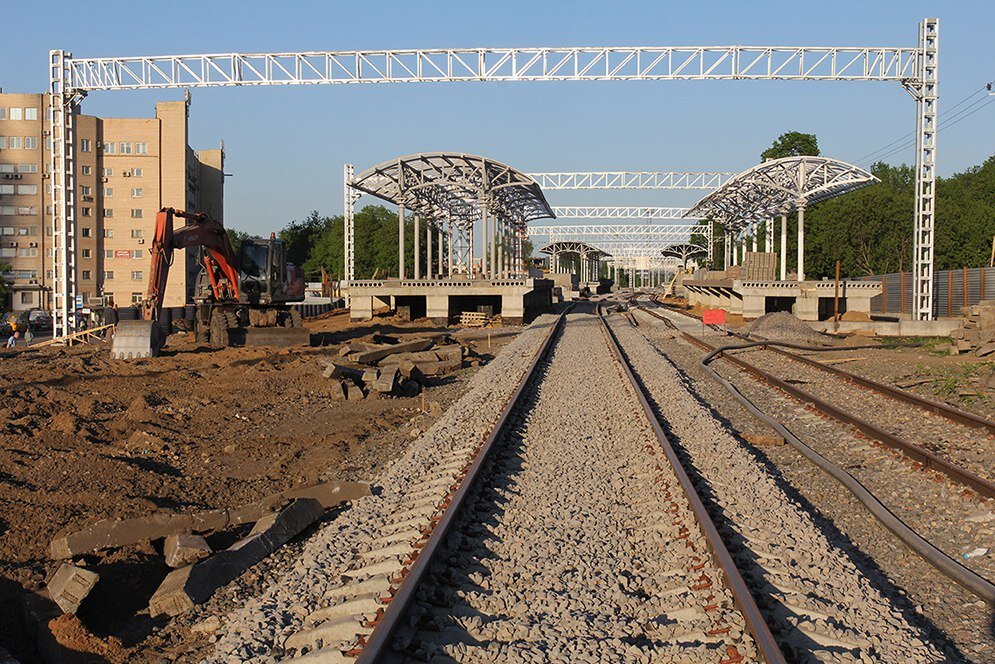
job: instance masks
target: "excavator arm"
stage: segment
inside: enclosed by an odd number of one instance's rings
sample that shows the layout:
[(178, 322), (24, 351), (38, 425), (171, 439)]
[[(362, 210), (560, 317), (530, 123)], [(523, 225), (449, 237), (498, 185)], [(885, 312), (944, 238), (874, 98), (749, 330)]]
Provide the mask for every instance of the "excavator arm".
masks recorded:
[[(172, 264), (174, 250), (197, 246), (204, 248), (203, 262), (210, 281), (215, 300), (219, 302), (237, 301), (239, 294), (239, 272), (236, 258), (228, 236), (221, 222), (201, 213), (194, 213), (164, 207), (157, 215), (151, 251), (151, 266), (148, 286), (142, 309), (142, 320), (157, 320), (164, 300), (169, 271)], [(174, 219), (178, 217), (186, 220), (185, 226), (174, 231)]]

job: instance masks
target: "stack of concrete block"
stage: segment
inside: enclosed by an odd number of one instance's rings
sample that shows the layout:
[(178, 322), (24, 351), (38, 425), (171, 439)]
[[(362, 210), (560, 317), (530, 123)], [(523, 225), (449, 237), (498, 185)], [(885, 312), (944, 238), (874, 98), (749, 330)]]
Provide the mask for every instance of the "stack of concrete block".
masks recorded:
[(961, 312), (965, 319), (962, 328), (954, 331), (951, 335), (953, 342), (951, 349), (952, 354), (971, 353), (975, 355), (984, 357), (995, 353), (995, 302), (988, 300), (982, 300), (976, 305), (962, 307)]

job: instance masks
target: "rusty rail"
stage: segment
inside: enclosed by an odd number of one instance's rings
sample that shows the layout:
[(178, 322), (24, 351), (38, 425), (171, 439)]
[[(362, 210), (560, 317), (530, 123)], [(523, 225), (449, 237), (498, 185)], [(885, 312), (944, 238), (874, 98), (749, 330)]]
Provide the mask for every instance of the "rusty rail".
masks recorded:
[[(691, 480), (684, 469), (672, 445), (666, 436), (641, 384), (599, 305), (596, 310), (604, 332), (614, 355), (619, 362), (632, 387), (646, 417), (686, 496), (716, 561), (722, 569), (737, 607), (743, 615), (759, 651), (766, 662), (776, 664), (786, 661), (761, 612)], [(630, 325), (635, 317), (629, 313)]]
[[(776, 377), (741, 359), (722, 352), (720, 358), (747, 372), (765, 384), (774, 387), (811, 406), (825, 415), (845, 424), (855, 427), (865, 435), (901, 452), (911, 459), (930, 469), (940, 472), (956, 483), (967, 487), (988, 498), (995, 498), (995, 484), (919, 446), (885, 430), (857, 416), (821, 400), (796, 386)], [(707, 352), (714, 352), (717, 348), (699, 338), (685, 332), (680, 332), (683, 339)], [(768, 347), (778, 342), (752, 342), (725, 348), (729, 350), (754, 346)], [(650, 309), (640, 308), (643, 312), (673, 325), (671, 321)], [(793, 358), (799, 357), (787, 352)]]

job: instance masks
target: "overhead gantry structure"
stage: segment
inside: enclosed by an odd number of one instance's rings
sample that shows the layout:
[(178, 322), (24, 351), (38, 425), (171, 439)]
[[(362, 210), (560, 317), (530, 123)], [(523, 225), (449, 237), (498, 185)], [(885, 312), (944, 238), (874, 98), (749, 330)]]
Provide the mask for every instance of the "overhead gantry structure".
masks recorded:
[(676, 243), (664, 248), (661, 252), (663, 256), (679, 259), (681, 262), (682, 269), (686, 270), (688, 259), (705, 256), (707, 252), (706, 248), (697, 244), (685, 243)]
[(657, 172), (621, 171), (603, 172), (566, 172), (532, 173), (531, 176), (537, 181), (544, 191), (559, 190), (689, 190), (699, 189), (712, 190), (722, 185), (736, 173), (728, 172)]
[(756, 240), (760, 223), (766, 223), (766, 248), (773, 246), (773, 219), (777, 214), (781, 216), (780, 270), (781, 281), (786, 279), (787, 214), (795, 210), (798, 215), (797, 268), (797, 281), (804, 281), (804, 214), (807, 207), (820, 201), (848, 193), (876, 182), (877, 178), (862, 169), (842, 161), (819, 156), (800, 156), (768, 160), (737, 175), (716, 190), (704, 197), (689, 210), (687, 217), (711, 219), (723, 224), (725, 232), (725, 261), (727, 266), (738, 264), (738, 253), (735, 249), (736, 239), (745, 228), (754, 227), (752, 250), (756, 251)]
[[(412, 278), (416, 280), (461, 274), (472, 277), (475, 251), (475, 227), (479, 221), (482, 255), (480, 276), (487, 279), (498, 279), (526, 273), (523, 250), (528, 222), (555, 216), (535, 180), (510, 166), (482, 156), (457, 153), (434, 152), (403, 156), (375, 165), (354, 176), (352, 165), (346, 165), (345, 264), (347, 282), (355, 280), (354, 204), (362, 192), (398, 206), (398, 232), (399, 280), (407, 279), (405, 240), (406, 215), (409, 211), (414, 217)], [(423, 272), (421, 261), (421, 230), (424, 220), (427, 263)], [(437, 237), (437, 250), (432, 249), (433, 236)]]
[(616, 253), (621, 246), (628, 246), (631, 251), (643, 252), (647, 256), (659, 256), (661, 251), (672, 243), (691, 242), (693, 236), (701, 235), (705, 243), (704, 249), (710, 258), (712, 254), (711, 249), (713, 244), (712, 226), (708, 224), (700, 226), (683, 218), (665, 223), (637, 224), (556, 224), (530, 225), (528, 230), (530, 237), (544, 240), (549, 243), (564, 241), (584, 242), (603, 248), (611, 244)]
[(918, 318), (931, 318), (935, 187), (938, 75), (938, 19), (928, 18), (920, 22), (918, 40), (913, 47), (837, 47), (731, 46), (424, 49), (206, 54), (79, 58), (64, 50), (49, 51), (51, 107), (47, 124), (53, 144), (50, 163), (53, 246), (53, 317), (56, 334), (73, 329), (72, 309), (76, 294), (75, 119), (82, 97), (94, 91), (339, 84), (346, 85), (433, 82), (748, 80), (883, 81), (900, 82), (916, 100), (915, 313)]

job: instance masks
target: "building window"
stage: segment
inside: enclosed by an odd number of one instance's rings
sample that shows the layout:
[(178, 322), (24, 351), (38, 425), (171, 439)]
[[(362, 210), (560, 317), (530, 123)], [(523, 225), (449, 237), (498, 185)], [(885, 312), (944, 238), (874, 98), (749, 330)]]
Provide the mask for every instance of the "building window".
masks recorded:
[(24, 116), (25, 120), (38, 120), (38, 109), (33, 107), (29, 108), (24, 108)]
[(22, 236), (32, 236), (37, 235), (37, 229), (32, 227), (21, 227), (17, 229), (17, 235)]
[(17, 164), (17, 173), (38, 173), (38, 165), (33, 163), (27, 164)]
[(105, 249), (103, 252), (104, 258), (107, 259), (114, 258), (114, 252), (113, 250)]
[(113, 176), (113, 169), (111, 168), (106, 168), (106, 167), (102, 169), (102, 176), (104, 177), (108, 177)]
[(143, 192), (142, 188), (132, 188), (131, 192), (131, 196), (134, 198), (138, 198), (143, 196)]
[(81, 236), (84, 237), (92, 237), (92, 229), (88, 227), (84, 227), (80, 229), (81, 231)]
[(21, 195), (36, 195), (38, 190), (37, 185), (17, 185), (17, 193)]
[(143, 177), (143, 169), (141, 168), (135, 168), (131, 170), (134, 177)]
[(54, 278), (53, 277), (54, 274), (52, 270), (46, 270), (46, 279), (50, 280)]
[(131, 209), (131, 218), (136, 219), (141, 219), (142, 217), (142, 209)]
[(102, 149), (105, 154), (116, 154), (116, 144), (111, 142), (104, 142), (102, 145)]
[(13, 173), (15, 168), (13, 164), (0, 164), (0, 173)]
[(103, 233), (103, 237), (106, 238), (110, 238), (114, 237), (114, 233), (113, 229), (104, 229)]
[(22, 138), (15, 136), (9, 136), (9, 145), (10, 149), (22, 149)]
[(88, 196), (92, 194), (92, 191), (90, 186), (81, 186), (81, 195)]
[(123, 155), (132, 154), (132, 143), (128, 142), (119, 142), (119, 153)]
[(140, 292), (131, 292), (131, 299), (132, 305), (141, 305), (143, 302), (143, 294)]
[(0, 136), (0, 149), (7, 149), (7, 137), (5, 136)]
[(7, 111), (6, 107), (0, 107), (0, 120), (8, 119), (7, 118)]
[(142, 281), (143, 279), (143, 271), (138, 270), (140, 271), (133, 271), (131, 272), (131, 276), (132, 280), (137, 281)]
[(86, 217), (92, 216), (91, 215), (91, 208), (89, 207), (82, 207), (81, 210), (81, 216)]
[(22, 108), (18, 107), (11, 107), (9, 117), (10, 120), (23, 120), (23, 112)]
[(92, 271), (88, 270), (83, 270), (82, 273), (82, 279), (85, 280), (90, 280), (92, 277)]
[(144, 237), (142, 229), (131, 229), (131, 237), (135, 239), (139, 239)]
[(24, 138), (24, 149), (38, 149), (38, 141), (37, 137), (29, 136)]
[(113, 209), (104, 208), (102, 212), (104, 217), (107, 218), (112, 218), (113, 216)]
[(87, 259), (93, 258), (92, 257), (92, 250), (87, 248), (83, 248), (85, 249), (82, 249), (82, 258)]
[[(22, 291), (20, 294), (20, 298), (21, 304), (33, 304), (34, 299), (33, 297), (34, 293), (30, 291)], [(33, 109), (27, 109), (30, 110), (35, 110)]]
[(11, 258), (15, 256), (16, 252), (15, 248), (0, 247), (0, 258)]
[(10, 195), (14, 194), (15, 189), (14, 185), (0, 184), (0, 195), (6, 194)]
[(103, 279), (106, 280), (113, 280), (114, 278), (114, 272), (112, 271), (104, 271), (103, 274)]
[(0, 206), (0, 215), (15, 215), (15, 210), (14, 206)]
[(28, 248), (19, 248), (17, 251), (17, 257), (22, 258), (29, 258), (38, 256), (38, 249), (35, 247), (30, 247)]
[(147, 142), (139, 142), (135, 144), (135, 153), (143, 155), (147, 154)]
[(92, 171), (91, 166), (87, 165), (83, 165), (81, 170), (82, 174), (83, 175), (88, 176), (92, 174)]
[(92, 148), (92, 144), (90, 139), (81, 139), (80, 144), (80, 152), (91, 152)]
[(104, 188), (103, 193), (105, 197), (113, 197), (113, 188)]
[(37, 215), (37, 206), (18, 206), (17, 209), (17, 214), (20, 216), (32, 216)]
[(135, 259), (140, 259), (144, 256), (142, 250), (132, 250), (132, 258)]
[(37, 279), (37, 270), (15, 270), (14, 275), (15, 279), (26, 280)]

